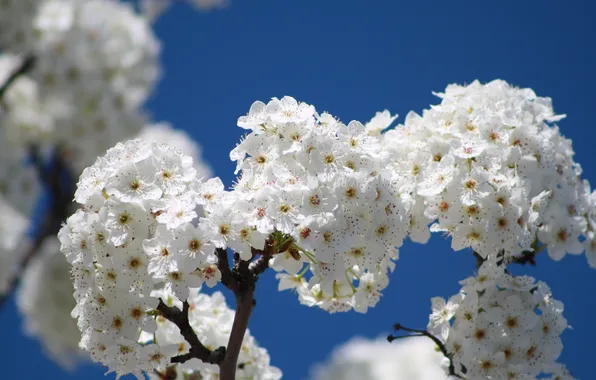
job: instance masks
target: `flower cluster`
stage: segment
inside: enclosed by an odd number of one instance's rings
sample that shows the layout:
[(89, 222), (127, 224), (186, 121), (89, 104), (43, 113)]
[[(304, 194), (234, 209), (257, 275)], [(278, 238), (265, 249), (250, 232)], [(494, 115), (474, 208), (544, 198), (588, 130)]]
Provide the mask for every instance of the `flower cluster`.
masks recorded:
[(5, 114), (0, 120), (6, 139), (17, 145), (31, 143), (53, 145), (62, 144), (74, 154), (73, 164), (80, 170), (89, 165), (109, 147), (122, 140), (133, 137), (145, 123), (145, 117), (139, 108), (145, 102), (159, 75), (157, 57), (160, 49), (146, 20), (135, 13), (131, 5), (115, 1), (91, 0), (58, 0), (30, 1), (10, 0), (0, 4), (0, 33), (2, 37), (20, 35), (24, 38), (8, 38), (0, 41), (3, 52), (24, 53), (35, 58), (28, 77), (24, 75), (8, 90)]
[(75, 306), (75, 302), (72, 296), (73, 292), (73, 285), (69, 275), (69, 266), (60, 250), (60, 245), (56, 237), (52, 237), (45, 240), (40, 248), (40, 252), (27, 267), (21, 279), (21, 286), (17, 294), (17, 305), (24, 319), (25, 330), (28, 335), (38, 337), (44, 345), (48, 354), (64, 367), (71, 368), (76, 364), (76, 360), (84, 357), (78, 346), (81, 336), (75, 320), (70, 317), (70, 313)]
[[(77, 305), (74, 313), (83, 336), (80, 345), (96, 359), (120, 374), (148, 371), (164, 366), (175, 353), (155, 344), (142, 346), (135, 343), (141, 333), (155, 334), (156, 324), (153, 315), (159, 301), (154, 291), (156, 287), (172, 292), (181, 301), (187, 301), (190, 288), (215, 285), (221, 277), (214, 251), (230, 248), (243, 260), (250, 260), (268, 244), (276, 245), (269, 265), (286, 273), (281, 276), (297, 285), (301, 301), (310, 305), (318, 305), (332, 312), (353, 309), (363, 312), (378, 302), (381, 290), (388, 284), (387, 274), (411, 224), (408, 213), (409, 199), (400, 197), (399, 188), (404, 184), (383, 169), (385, 162), (376, 139), (370, 137), (362, 124), (353, 122), (346, 126), (327, 114), (317, 115), (313, 107), (286, 97), (281, 100), (273, 99), (268, 105), (258, 102), (253, 105), (248, 116), (239, 118), (239, 125), (252, 131), (231, 153), (243, 173), (233, 191), (226, 191), (218, 177), (203, 182), (198, 178), (190, 157), (167, 145), (151, 140), (132, 140), (111, 149), (81, 174), (75, 198), (82, 206), (60, 231), (61, 248), (72, 268)], [(205, 215), (197, 221), (197, 207), (202, 207)], [(310, 269), (309, 283), (304, 277)], [(157, 354), (160, 360), (149, 359)]]
[(124, 144), (118, 144), (82, 173), (74, 199), (84, 206), (69, 218), (59, 235), (62, 245), (61, 249), (71, 266), (77, 304), (75, 312), (82, 335), (81, 347), (90, 352), (94, 358), (121, 374), (146, 370), (150, 371), (169, 359), (152, 360), (158, 347), (140, 346), (136, 342), (142, 330), (152, 334), (157, 326), (150, 312), (158, 306), (158, 300), (150, 294), (159, 283), (173, 292), (180, 300), (186, 300), (190, 287), (197, 288), (205, 282), (210, 286), (217, 284), (220, 274), (215, 264), (214, 247), (206, 237), (204, 226), (190, 224), (197, 215), (195, 211), (201, 184), (192, 165), (192, 159), (168, 145), (140, 140), (132, 140)]
[[(190, 324), (204, 346), (209, 347), (214, 347), (226, 346), (230, 335), (234, 318), (234, 311), (229, 308), (222, 293), (217, 291), (211, 295), (200, 293), (198, 289), (191, 289), (187, 301), (190, 305), (189, 318)], [(281, 379), (281, 372), (278, 368), (270, 366), (270, 357), (266, 350), (258, 346), (253, 337), (247, 329), (239, 355), (236, 379), (273, 380)], [(175, 324), (160, 316), (156, 318), (157, 328), (154, 334), (143, 334), (140, 339), (141, 343), (146, 344), (155, 341), (164, 346), (169, 345), (177, 354), (186, 352), (188, 345)], [(178, 366), (177, 373), (179, 379), (187, 378), (191, 374), (201, 379), (210, 380), (219, 380), (219, 366), (211, 364), (203, 363), (197, 360), (192, 360)], [(166, 300), (168, 306), (176, 306), (182, 310), (182, 302), (169, 292), (164, 290), (154, 291), (153, 296)], [(149, 377), (153, 379), (158, 378), (150, 373)]]
[(415, 185), (411, 193), (418, 201), (413, 213), (415, 218), (433, 222), (431, 230), (451, 234), (453, 250), (471, 247), (483, 257), (504, 250), (507, 261), (525, 251), (533, 251), (538, 241), (547, 246), (549, 255), (557, 261), (567, 253), (580, 254), (585, 250), (590, 265), (596, 268), (596, 243), (594, 237), (596, 206), (596, 195), (592, 195), (588, 181), (580, 179), (581, 167), (573, 161), (572, 142), (561, 135), (557, 126), (550, 125), (564, 116), (554, 114), (550, 98), (537, 97), (532, 90), (515, 88), (499, 80), (483, 85), (476, 81), (467, 86), (451, 85), (440, 95), (442, 102), (420, 115), (409, 113), (404, 125), (381, 135), (385, 148), (393, 157), (393, 168)]
[[(479, 269), (478, 274), (460, 282), (463, 286), (460, 293), (450, 298), (448, 302), (439, 297), (432, 298), (432, 310), (428, 330), (444, 342), (447, 351), (451, 354), (455, 370), (460, 371), (469, 379), (524, 379), (533, 378), (542, 373), (556, 373), (560, 376), (565, 371), (556, 361), (561, 353), (563, 347), (560, 336), (568, 326), (567, 321), (563, 316), (563, 303), (554, 299), (547, 285), (528, 276), (513, 276), (505, 272), (504, 268), (496, 264), (496, 259), (491, 256)], [(558, 378), (573, 379), (569, 376)]]
[[(401, 189), (405, 184), (403, 180), (384, 168), (388, 162), (377, 139), (372, 137), (360, 122), (353, 121), (346, 126), (327, 113), (318, 114), (313, 106), (298, 102), (289, 96), (281, 99), (274, 98), (267, 104), (257, 101), (251, 107), (248, 115), (239, 118), (238, 126), (251, 131), (231, 153), (230, 157), (237, 162), (237, 171), (243, 171), (233, 191), (233, 206), (222, 210), (221, 215), (240, 232), (245, 228), (247, 237), (242, 239), (247, 247), (262, 248), (264, 237), (274, 232), (283, 234), (290, 242), (271, 261), (270, 266), (280, 272), (280, 289), (296, 287), (301, 304), (316, 305), (331, 312), (353, 310), (364, 312), (379, 301), (381, 290), (389, 284), (387, 275), (409, 230), (411, 222), (409, 215), (410, 199), (401, 195)], [(239, 241), (228, 244), (242, 255), (247, 249), (238, 245)]]
[[(72, 267), (79, 330), (83, 333), (80, 346), (119, 375), (166, 369), (172, 357), (187, 353), (190, 348), (171, 320), (156, 310), (161, 305), (192, 304), (192, 327), (211, 349), (225, 343), (231, 318), (220, 296), (198, 295), (196, 289), (204, 283), (212, 287), (222, 279), (217, 256), (227, 249), (235, 251), (235, 262), (250, 261), (260, 254), (277, 273), (280, 289), (296, 289), (300, 303), (333, 312), (353, 310), (364, 312), (378, 302), (405, 237), (426, 244), (433, 230), (451, 234), (453, 249), (473, 248), (484, 260), (477, 276), (464, 280), (461, 292), (446, 302), (435, 297), (429, 330), (443, 341), (457, 370), (468, 378), (525, 378), (543, 373), (567, 376), (564, 368), (556, 362), (562, 350), (560, 335), (567, 326), (561, 303), (552, 299), (548, 286), (529, 277), (513, 277), (504, 269), (510, 259), (543, 246), (554, 259), (585, 250), (591, 265), (596, 263), (593, 227), (596, 220), (596, 200), (574, 159), (570, 144), (551, 123), (561, 118), (553, 113), (550, 99), (536, 97), (532, 91), (516, 89), (499, 80), (483, 86), (476, 82), (467, 87), (449, 86), (441, 104), (419, 116), (410, 113), (404, 126), (382, 133), (396, 118), (384, 110), (365, 125), (353, 120), (347, 126), (328, 113), (318, 114), (314, 107), (289, 97), (253, 103), (247, 115), (238, 118), (238, 126), (249, 132), (229, 154), (240, 174), (232, 190), (227, 192), (219, 178), (200, 180), (191, 158), (160, 141), (161, 127), (143, 134), (143, 138), (119, 144), (82, 173), (74, 199), (83, 206), (59, 233), (63, 252)], [(269, 370), (269, 357), (247, 338), (241, 360), (248, 377), (277, 378), (278, 370)], [(218, 376), (217, 367), (193, 359), (179, 366), (185, 374), (196, 373), (208, 378)], [(196, 152), (190, 144), (182, 143), (182, 150)], [(215, 333), (216, 323), (225, 327)]]

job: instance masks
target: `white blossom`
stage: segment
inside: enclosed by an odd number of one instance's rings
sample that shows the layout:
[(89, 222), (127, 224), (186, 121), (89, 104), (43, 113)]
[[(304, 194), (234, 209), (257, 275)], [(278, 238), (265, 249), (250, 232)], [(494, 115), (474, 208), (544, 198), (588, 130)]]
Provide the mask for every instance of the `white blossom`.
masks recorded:
[[(550, 98), (539, 97), (530, 89), (515, 88), (500, 79), (483, 85), (476, 81), (466, 86), (449, 85), (444, 93), (437, 94), (443, 101), (418, 115), (413, 112), (407, 115), (405, 123), (379, 136), (385, 152), (392, 157), (392, 167), (395, 176), (405, 178), (411, 184), (407, 190), (416, 202), (415, 209), (425, 209), (424, 215), (434, 222), (430, 231), (445, 233), (452, 236), (452, 249), (472, 248), (483, 257), (504, 250), (506, 260), (511, 260), (525, 251), (533, 251), (537, 246), (544, 245), (553, 259), (559, 260), (567, 253), (578, 254), (583, 252), (586, 245), (581, 243), (590, 232), (589, 221), (596, 204), (588, 182), (580, 178), (581, 168), (574, 160), (570, 141), (563, 136), (554, 122), (561, 120), (563, 116), (554, 114)], [(593, 263), (590, 251), (586, 251), (589, 262)]]
[(435, 350), (435, 344), (428, 338), (410, 338), (390, 343), (385, 339), (370, 340), (361, 338), (353, 338), (335, 349), (327, 361), (316, 365), (311, 368), (311, 380), (358, 380), (362, 379), (379, 380), (442, 380), (446, 377), (441, 367), (442, 355)]
[(534, 378), (538, 375), (553, 373), (562, 350), (561, 335), (568, 326), (567, 321), (562, 314), (563, 310), (562, 303), (553, 299), (549, 289), (545, 284), (527, 276), (515, 277), (505, 272), (503, 266), (497, 266), (495, 257), (489, 256), (480, 269), (478, 274), (461, 282), (463, 286), (460, 292), (451, 298), (447, 306), (443, 300), (433, 298), (433, 313), (430, 318), (429, 331), (438, 331), (437, 336), (453, 356), (453, 363), (457, 373), (462, 366), (466, 368), (464, 379), (496, 378), (512, 378), (508, 374), (515, 373), (518, 379)]
[(73, 292), (73, 286), (69, 272), (69, 266), (63, 255), (59, 252), (60, 244), (54, 236), (44, 241), (39, 253), (27, 267), (21, 279), (21, 285), (17, 293), (17, 305), (24, 318), (24, 329), (27, 334), (40, 339), (47, 353), (65, 368), (73, 368), (80, 361), (84, 360), (85, 356), (78, 346), (81, 336), (75, 320), (70, 317), (71, 312), (76, 304), (72, 296)]

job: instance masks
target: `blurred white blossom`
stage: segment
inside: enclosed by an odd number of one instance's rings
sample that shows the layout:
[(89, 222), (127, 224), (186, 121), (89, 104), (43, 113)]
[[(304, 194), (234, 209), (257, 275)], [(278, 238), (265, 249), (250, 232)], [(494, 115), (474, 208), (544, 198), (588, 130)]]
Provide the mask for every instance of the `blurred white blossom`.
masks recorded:
[(81, 336), (75, 320), (71, 317), (71, 313), (76, 304), (73, 295), (73, 286), (69, 270), (69, 265), (60, 251), (60, 245), (56, 237), (52, 237), (45, 240), (41, 247), (40, 251), (27, 267), (21, 279), (21, 285), (17, 293), (17, 305), (23, 317), (25, 332), (29, 335), (40, 339), (48, 354), (64, 367), (69, 369), (73, 368), (78, 360), (83, 360), (85, 356), (78, 346)]
[(9, 289), (11, 282), (19, 267), (21, 242), (28, 226), (28, 220), (20, 213), (12, 208), (5, 198), (0, 195), (0, 296), (4, 295)]
[(361, 338), (354, 338), (334, 349), (327, 361), (316, 365), (311, 368), (310, 380), (360, 380), (364, 379), (373, 380), (445, 380), (446, 376), (441, 366), (443, 355), (435, 349), (436, 345), (429, 339), (425, 337), (411, 337), (390, 343), (385, 339), (370, 340)]

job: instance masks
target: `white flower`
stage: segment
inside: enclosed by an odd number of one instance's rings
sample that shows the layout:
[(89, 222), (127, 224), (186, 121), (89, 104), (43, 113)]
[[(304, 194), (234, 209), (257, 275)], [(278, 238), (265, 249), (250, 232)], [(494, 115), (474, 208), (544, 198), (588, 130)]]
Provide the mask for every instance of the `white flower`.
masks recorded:
[(385, 110), (381, 112), (377, 112), (373, 118), (367, 123), (366, 122), (365, 128), (366, 132), (370, 135), (378, 135), (384, 130), (390, 126), (398, 116), (398, 115), (391, 116), (390, 110)]

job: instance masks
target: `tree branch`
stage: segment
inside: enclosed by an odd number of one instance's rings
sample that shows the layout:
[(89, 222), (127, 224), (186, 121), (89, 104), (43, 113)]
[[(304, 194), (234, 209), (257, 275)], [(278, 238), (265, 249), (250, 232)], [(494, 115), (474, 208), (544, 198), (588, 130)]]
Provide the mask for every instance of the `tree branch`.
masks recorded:
[(183, 363), (193, 358), (196, 358), (206, 363), (215, 364), (219, 364), (223, 359), (226, 351), (226, 347), (220, 347), (213, 351), (204, 346), (200, 341), (189, 322), (188, 314), (190, 307), (187, 301), (184, 301), (182, 310), (175, 306), (167, 306), (160, 297), (157, 309), (163, 317), (176, 325), (179, 329), (181, 334), (190, 346), (189, 352), (185, 354), (173, 357), (171, 360), (172, 363)]
[(228, 255), (225, 249), (216, 248), (216, 255), (218, 259), (217, 265), (219, 270), (221, 274), (221, 281), (224, 286), (233, 291), (237, 288), (237, 284), (235, 279), (232, 274), (229, 264)]
[(535, 260), (537, 255), (548, 246), (543, 244), (544, 245), (537, 246), (537, 243), (533, 245), (534, 251), (525, 251), (519, 256), (511, 258), (508, 262), (508, 264), (515, 264), (536, 266), (536, 262)]
[(269, 269), (269, 264), (270, 256), (266, 255), (261, 255), (258, 259), (250, 263), (250, 264), (248, 268), (249, 271), (252, 276), (257, 276), (264, 272), (268, 267)]
[[(216, 249), (215, 253), (218, 259), (217, 265), (221, 275), (221, 282), (229, 289), (233, 291), (236, 299), (236, 310), (227, 347), (220, 347), (213, 352), (203, 345), (190, 325), (188, 314), (190, 308), (188, 302), (184, 301), (182, 310), (174, 306), (169, 307), (160, 299), (157, 310), (163, 317), (172, 322), (179, 328), (181, 334), (191, 347), (188, 353), (171, 358), (171, 363), (183, 363), (193, 358), (198, 358), (204, 362), (218, 365), (220, 369), (220, 380), (234, 380), (238, 364), (238, 360), (251, 314), (256, 304), (254, 296), (258, 276), (267, 269), (269, 260), (276, 250), (269, 238), (263, 250), (252, 249), (252, 256), (250, 260), (241, 260), (238, 253), (234, 252), (234, 267), (230, 269), (228, 255), (226, 249)], [(260, 256), (257, 260), (252, 261), (256, 256)], [(165, 378), (166, 374), (161, 374)]]
[(7, 78), (0, 88), (0, 101), (2, 100), (5, 94), (10, 87), (16, 79), (20, 76), (25, 74), (31, 70), (34, 66), (36, 59), (33, 55), (27, 55), (21, 62), (14, 72)]
[[(537, 255), (547, 247), (547, 246), (543, 244), (538, 247), (538, 241), (535, 241), (532, 245), (533, 250), (523, 251), (519, 256), (515, 256), (505, 257), (504, 251), (499, 251), (497, 263), (499, 265), (505, 264), (506, 265), (513, 264), (526, 265), (530, 265), (535, 266), (536, 262), (535, 260)], [(473, 250), (473, 254), (476, 260), (476, 264), (477, 270), (486, 260), (478, 252), (474, 251)]]
[(236, 294), (236, 311), (231, 332), (226, 351), (224, 360), (219, 364), (220, 368), (220, 380), (234, 380), (239, 355), (252, 311), (256, 304), (254, 297), (254, 283), (252, 289), (248, 289), (245, 293)]
[(479, 269), (482, 265), (486, 259), (483, 258), (478, 252), (474, 251), (473, 250), (473, 254), (476, 260), (476, 268)]
[[(449, 359), (449, 375), (459, 378), (464, 378), (455, 372), (455, 367), (453, 363), (453, 355), (447, 351), (447, 349), (443, 343), (435, 336), (426, 330), (413, 329), (405, 327), (398, 323), (394, 324), (394, 328), (397, 332), (401, 330), (417, 334), (419, 334), (415, 336), (424, 336), (430, 338), (437, 345), (441, 352), (445, 357)], [(404, 337), (400, 336), (389, 335), (386, 339), (390, 342), (397, 339)]]
[(235, 252), (235, 264), (232, 273), (236, 286), (234, 290), (236, 298), (236, 311), (230, 336), (224, 360), (219, 364), (220, 368), (220, 380), (234, 380), (240, 351), (242, 347), (243, 341), (248, 325), (249, 320), (256, 303), (254, 296), (258, 276), (268, 268), (269, 259), (273, 253), (273, 247), (269, 239), (268, 240), (263, 251), (252, 248), (252, 259), (260, 254), (260, 257), (254, 261), (245, 261), (239, 259), (239, 255)]

